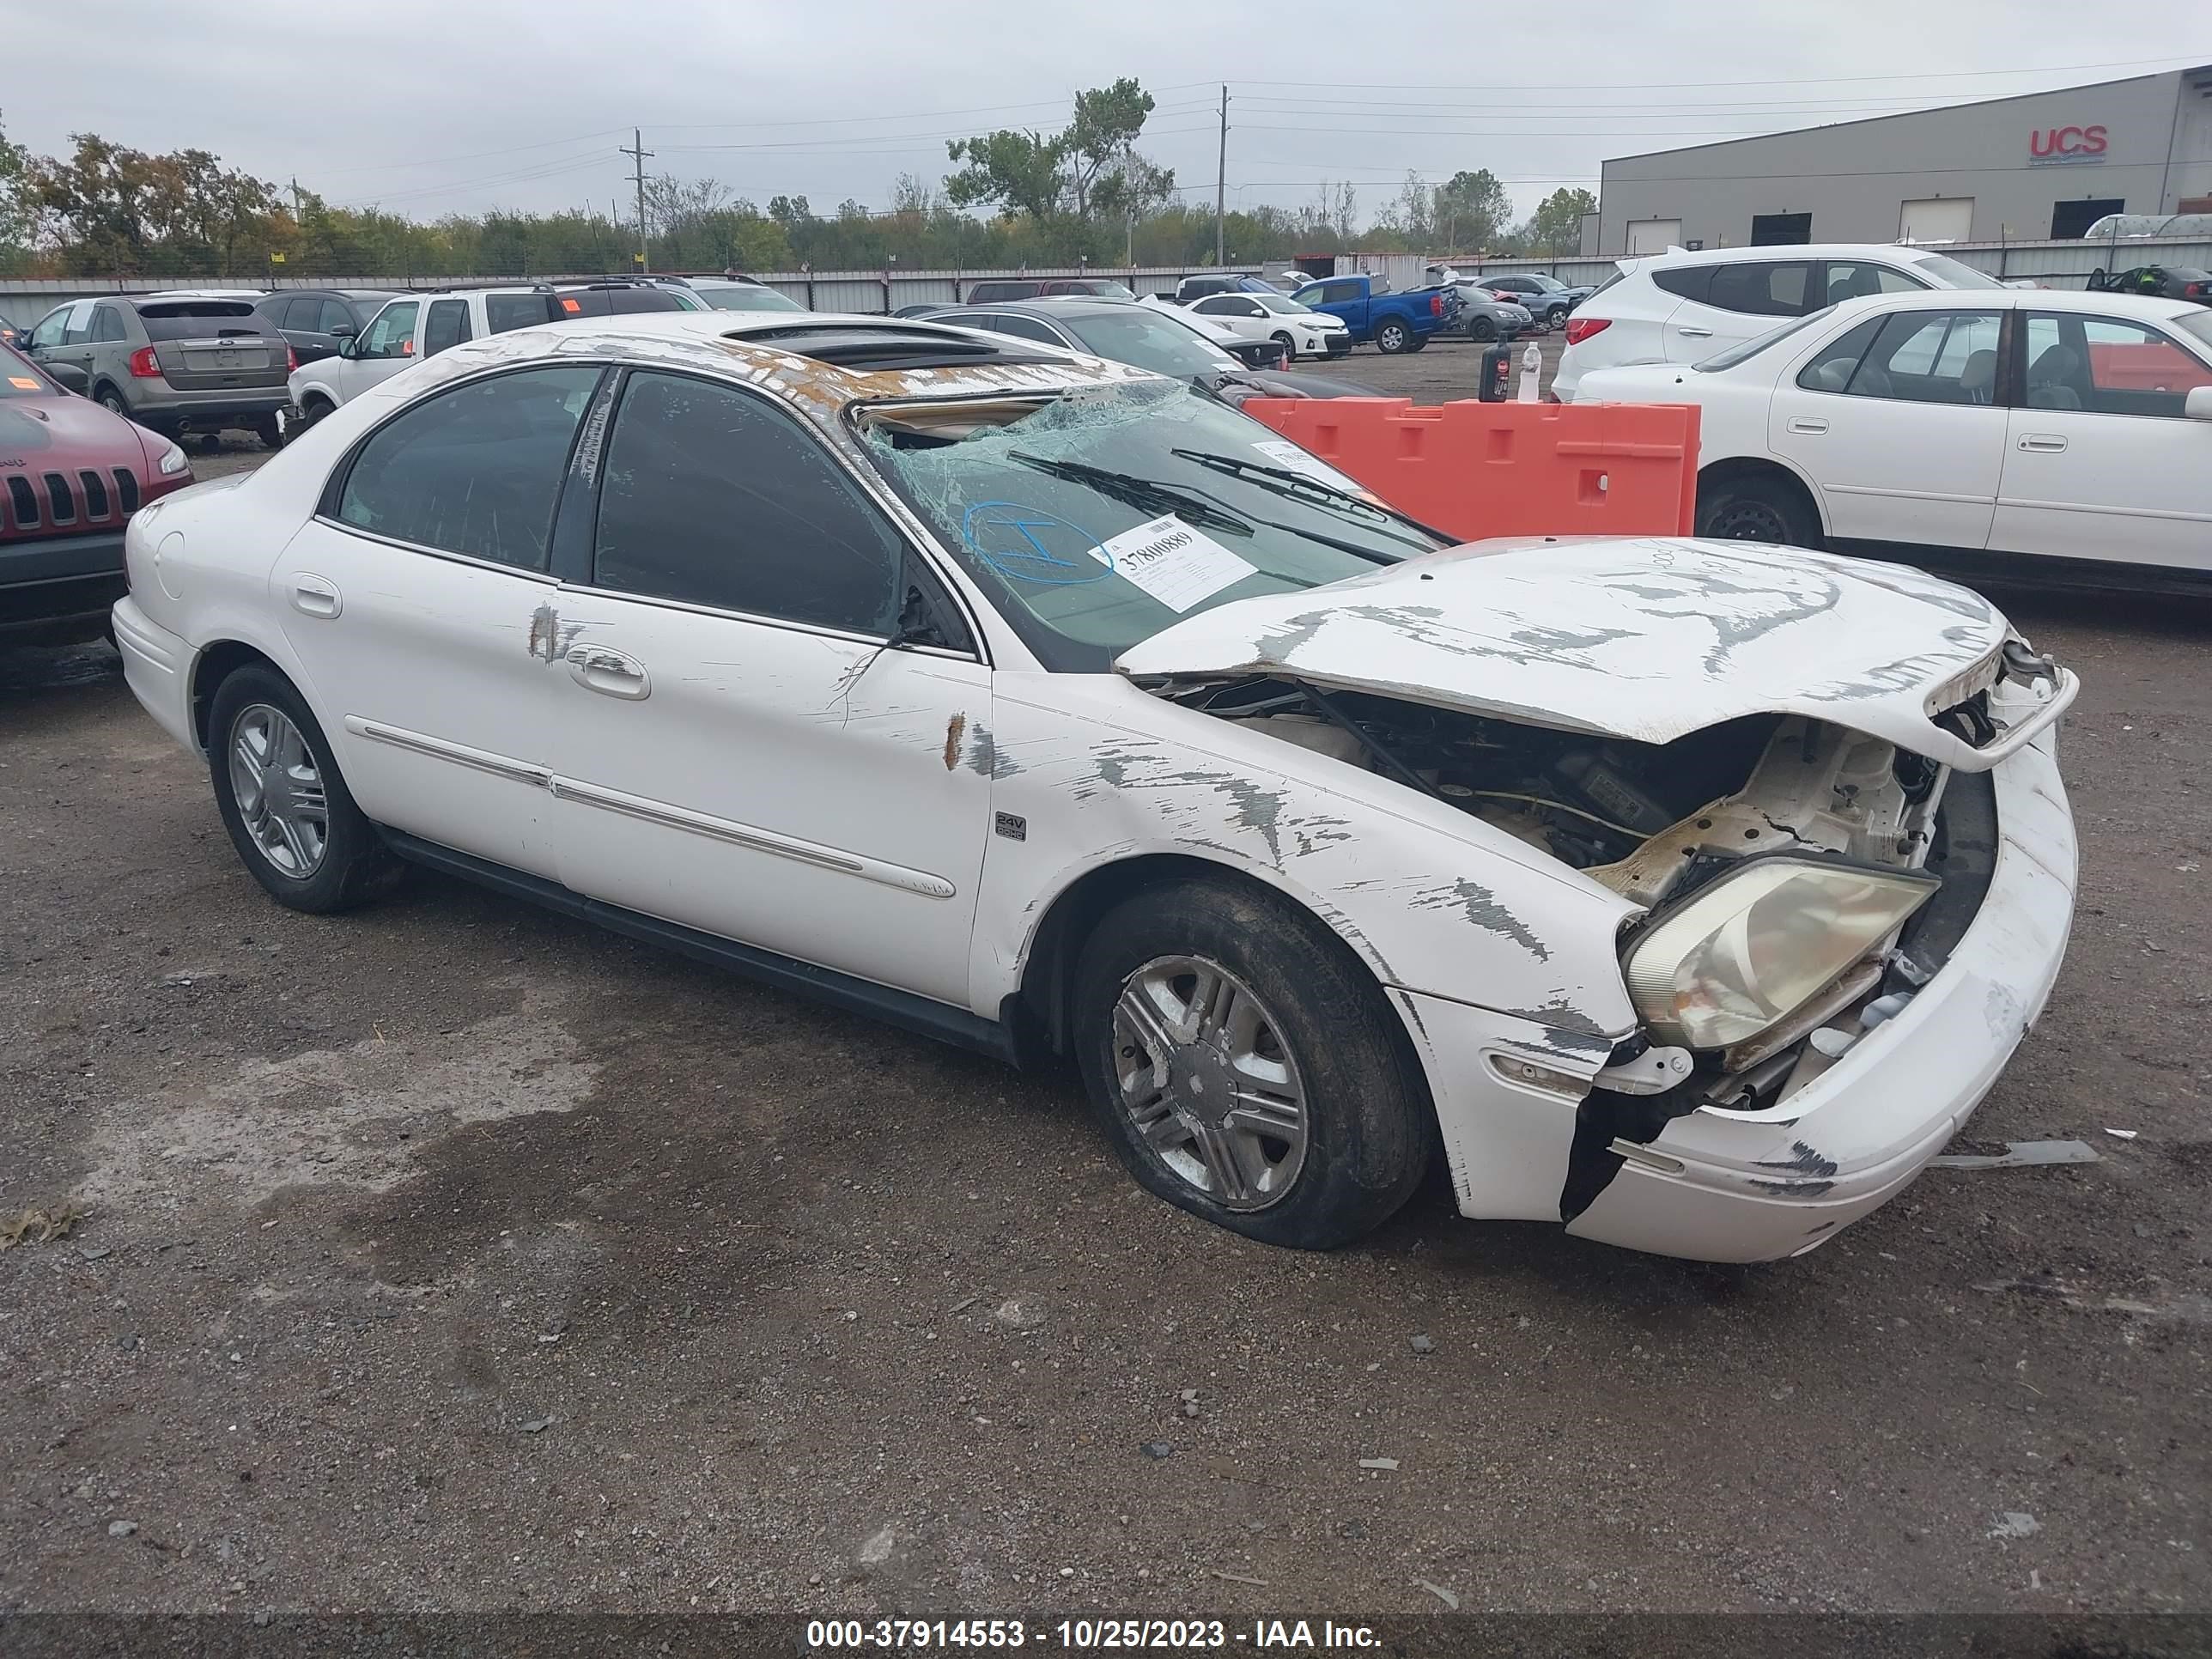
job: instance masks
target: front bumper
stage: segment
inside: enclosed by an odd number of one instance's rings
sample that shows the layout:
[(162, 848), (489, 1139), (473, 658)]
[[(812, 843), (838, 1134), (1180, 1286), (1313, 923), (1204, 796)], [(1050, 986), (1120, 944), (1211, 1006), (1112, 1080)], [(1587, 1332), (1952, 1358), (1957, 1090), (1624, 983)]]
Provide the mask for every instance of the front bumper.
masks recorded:
[[(1942, 967), (1899, 1015), (1867, 1034), (1833, 1066), (1775, 1109), (1747, 1114), (1699, 1109), (1673, 1120), (1642, 1150), (1671, 1168), (1625, 1160), (1565, 1229), (1578, 1236), (1662, 1255), (1744, 1263), (1789, 1257), (1816, 1247), (1905, 1188), (1972, 1115), (2046, 1003), (2064, 955), (2074, 902), (2076, 839), (2055, 758), (2056, 727), (2047, 727), (1989, 774), (1996, 820), (1996, 853), (1987, 892)], [(1574, 1032), (1425, 994), (1393, 990), (1429, 1079), (1460, 1209), (1468, 1217), (1559, 1220), (1572, 1159), (1581, 1094), (1613, 1045), (1609, 1036)]]
[(1991, 882), (1973, 921), (1942, 968), (1900, 1013), (1862, 1038), (1833, 1067), (1773, 1109), (1744, 1115), (1698, 1110), (1669, 1122), (1647, 1150), (1681, 1166), (1675, 1173), (1628, 1161), (1567, 1231), (1629, 1248), (1710, 1261), (1759, 1261), (1804, 1253), (1879, 1206), (1911, 1182), (1975, 1111), (2046, 1004), (2068, 944), (2076, 878), (2075, 831), (2055, 759), (2056, 730), (2048, 730), (1990, 772), (2000, 838)]
[(112, 603), (127, 590), (123, 532), (116, 532), (0, 543), (0, 637), (21, 641), (47, 637), (81, 637), (96, 630)]

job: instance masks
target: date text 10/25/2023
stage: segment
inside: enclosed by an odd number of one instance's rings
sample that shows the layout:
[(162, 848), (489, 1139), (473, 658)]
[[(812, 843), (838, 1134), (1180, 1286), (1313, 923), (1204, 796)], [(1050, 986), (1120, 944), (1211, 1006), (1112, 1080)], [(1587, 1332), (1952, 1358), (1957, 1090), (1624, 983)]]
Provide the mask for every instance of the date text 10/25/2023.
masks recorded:
[(1059, 1650), (1178, 1650), (1247, 1647), (1257, 1650), (1359, 1650), (1377, 1647), (1382, 1639), (1369, 1626), (1301, 1619), (1259, 1619), (1237, 1627), (1223, 1620), (1102, 1617), (1072, 1620), (1033, 1626), (1018, 1620), (819, 1620), (808, 1621), (805, 1637), (810, 1651), (878, 1650), (1011, 1650), (1032, 1646)]

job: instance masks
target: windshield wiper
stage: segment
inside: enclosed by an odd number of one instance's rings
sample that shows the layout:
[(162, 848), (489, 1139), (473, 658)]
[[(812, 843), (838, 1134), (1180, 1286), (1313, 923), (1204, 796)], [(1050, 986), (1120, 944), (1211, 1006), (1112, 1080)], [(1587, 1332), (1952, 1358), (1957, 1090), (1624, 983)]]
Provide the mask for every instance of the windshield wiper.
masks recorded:
[(1456, 539), (1394, 508), (1292, 469), (1268, 465), (1224, 453), (1176, 447), (1169, 453), (1200, 464), (1242, 477), (1249, 477), (1258, 485), (1279, 494), (1316, 497), (1327, 503), (1340, 503), (1408, 526), (1449, 545)]
[(1007, 459), (1052, 476), (1085, 483), (1130, 505), (1156, 512), (1172, 512), (1184, 516), (1194, 527), (1213, 527), (1247, 536), (1253, 533), (1255, 525), (1197, 495), (1167, 483), (1073, 461), (1056, 460), (1019, 451), (1009, 451)]
[(1228, 511), (1209, 495), (1199, 489), (1072, 461), (1054, 460), (1022, 452), (1009, 451), (1008, 459), (1057, 477), (1090, 484), (1103, 493), (1141, 508), (1176, 514), (1194, 527), (1216, 527), (1249, 536), (1256, 525), (1276, 529), (1381, 565), (1398, 562), (1400, 554), (1364, 546), (1311, 528), (1255, 516), (1247, 519)]

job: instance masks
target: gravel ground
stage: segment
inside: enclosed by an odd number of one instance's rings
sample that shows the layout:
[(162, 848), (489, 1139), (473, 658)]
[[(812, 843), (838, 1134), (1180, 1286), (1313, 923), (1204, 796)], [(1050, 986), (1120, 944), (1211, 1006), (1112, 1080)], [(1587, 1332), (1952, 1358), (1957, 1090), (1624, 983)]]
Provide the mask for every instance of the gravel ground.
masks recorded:
[[(1928, 1176), (1900, 1200), (1802, 1261), (1741, 1272), (1626, 1255), (1534, 1226), (1468, 1224), (1434, 1188), (1362, 1248), (1317, 1257), (1249, 1245), (1136, 1194), (1062, 1078), (1030, 1079), (436, 878), (352, 918), (311, 920), (264, 901), (224, 839), (201, 770), (138, 711), (106, 648), (0, 653), (0, 1216), (74, 1200), (89, 1212), (69, 1237), (0, 1255), (0, 1608), (619, 1608), (1437, 1612), (1439, 1586), (1472, 1609), (2208, 1609), (2207, 1446), (2212, 1064), (2199, 1044), (2212, 999), (2204, 614), (2160, 602), (2023, 599), (2013, 612), (2086, 680), (2063, 745), (2084, 848), (2072, 956), (2047, 1015), (1974, 1121), (1975, 1142), (2077, 1136), (2103, 1154), (2094, 1166)], [(1426, 397), (1464, 389), (1474, 351), (1450, 345), (1394, 362), (1362, 352), (1341, 372)], [(252, 461), (252, 446), (194, 462), (204, 474)]]

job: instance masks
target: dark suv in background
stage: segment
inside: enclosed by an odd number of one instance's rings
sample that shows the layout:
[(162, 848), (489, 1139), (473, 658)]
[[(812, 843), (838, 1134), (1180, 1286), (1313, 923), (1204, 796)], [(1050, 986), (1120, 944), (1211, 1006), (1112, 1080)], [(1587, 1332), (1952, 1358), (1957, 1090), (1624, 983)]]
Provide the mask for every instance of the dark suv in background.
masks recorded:
[(234, 428), (250, 430), (272, 447), (280, 441), (278, 415), (289, 404), (286, 379), (294, 364), (290, 348), (279, 332), (256, 309), (260, 296), (183, 293), (79, 299), (56, 307), (33, 329), (27, 353), (38, 362), (76, 367), (86, 375), (88, 395), (114, 412), (167, 435)]
[(398, 295), (398, 290), (363, 289), (286, 289), (255, 302), (255, 312), (277, 329), (294, 352), (296, 363), (309, 362), (336, 354), (343, 339), (359, 337), (381, 305)]

